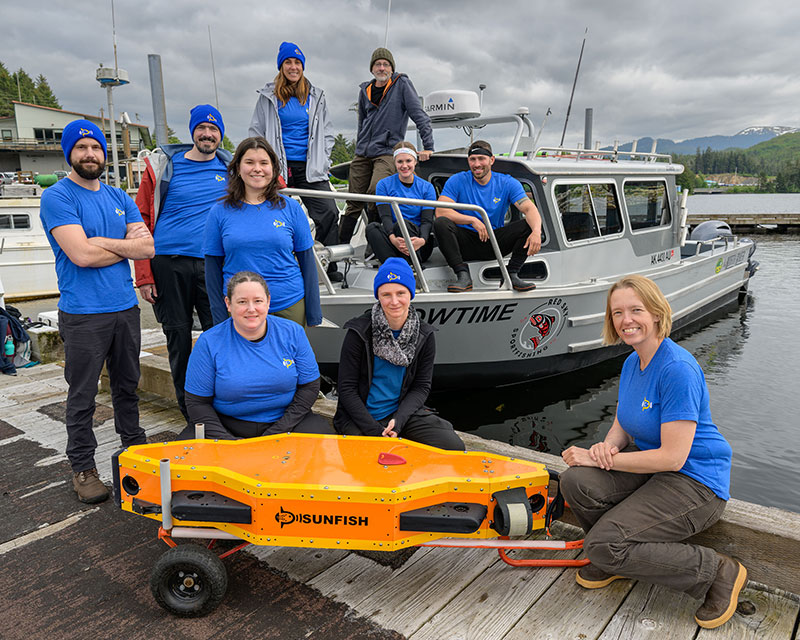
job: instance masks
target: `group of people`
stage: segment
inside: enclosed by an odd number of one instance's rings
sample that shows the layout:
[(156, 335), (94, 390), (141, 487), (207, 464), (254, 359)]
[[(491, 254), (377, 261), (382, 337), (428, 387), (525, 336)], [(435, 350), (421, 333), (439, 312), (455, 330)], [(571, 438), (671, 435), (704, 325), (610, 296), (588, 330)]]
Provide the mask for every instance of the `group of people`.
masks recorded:
[[(492, 257), (484, 222), (472, 212), (443, 207), (401, 206), (413, 246), (406, 245), (390, 206), (382, 203), (365, 233), (380, 263), (374, 282), (375, 305), (346, 324), (338, 377), (339, 402), (332, 426), (310, 410), (320, 388), (320, 372), (303, 328), (322, 322), (312, 234), (301, 206), (278, 192), (285, 184), (314, 190), (329, 189), (327, 175), (332, 139), (324, 93), (304, 79), (305, 57), (297, 45), (283, 42), (278, 53), (278, 76), (260, 91), (249, 134), (232, 155), (220, 148), (225, 129), (221, 113), (208, 104), (190, 110), (191, 145), (165, 145), (150, 157), (136, 200), (98, 180), (106, 165), (106, 135), (89, 120), (76, 120), (63, 129), (61, 144), (72, 173), (42, 194), (41, 218), (55, 255), (60, 292), (59, 327), (65, 350), (67, 454), (78, 499), (93, 504), (109, 497), (96, 469), (92, 423), (99, 372), (107, 364), (116, 428), (125, 447), (147, 441), (138, 419), (140, 316), (128, 261), (134, 259), (140, 296), (153, 306), (165, 334), (178, 404), (189, 426), (202, 422), (208, 438), (237, 439), (288, 432), (404, 437), (444, 449), (465, 449), (453, 426), (426, 406), (435, 360), (434, 330), (414, 312), (415, 278), (408, 259), (412, 249), (425, 261), (435, 240), (458, 278), (449, 291), (466, 291), (472, 287), (468, 261)], [(577, 583), (588, 589), (601, 588), (620, 578), (633, 578), (677, 589), (704, 601), (694, 617), (701, 627), (718, 627), (731, 617), (748, 572), (736, 560), (683, 540), (717, 522), (729, 497), (731, 449), (712, 421), (703, 372), (690, 354), (670, 340), (671, 309), (657, 286), (645, 277), (631, 276), (618, 281), (608, 293), (603, 338), (609, 344), (623, 342), (634, 349), (623, 367), (616, 418), (606, 438), (588, 449), (570, 446), (562, 455), (570, 468), (560, 476), (563, 493), (586, 534), (585, 551), (591, 563), (577, 571)], [(395, 73), (391, 52), (378, 48), (369, 63), (374, 79), (359, 91), (359, 134), (351, 174), (351, 190), (434, 201), (434, 187), (415, 174), (415, 166), (434, 151), (431, 126), (406, 75)], [(514, 290), (534, 288), (518, 276), (525, 258), (541, 248), (541, 218), (517, 180), (491, 171), (495, 159), (488, 143), (476, 141), (468, 149), (469, 170), (450, 177), (438, 201), (479, 204), (486, 209), (502, 253), (511, 253), (508, 270)], [(351, 202), (339, 222), (331, 199), (303, 199), (323, 245), (350, 240), (363, 203)], [(425, 148), (419, 151), (403, 139), (409, 114), (417, 123)], [(504, 214), (513, 203), (524, 218), (504, 226)], [(193, 312), (204, 330), (192, 349)]]

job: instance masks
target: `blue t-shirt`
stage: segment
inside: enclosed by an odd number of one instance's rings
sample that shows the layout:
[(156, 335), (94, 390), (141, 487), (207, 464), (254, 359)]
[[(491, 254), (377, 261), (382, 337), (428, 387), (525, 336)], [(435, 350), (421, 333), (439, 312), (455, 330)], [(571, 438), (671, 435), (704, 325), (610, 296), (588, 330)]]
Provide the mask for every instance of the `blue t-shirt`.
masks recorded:
[[(436, 195), (433, 184), (415, 175), (412, 185), (405, 185), (396, 173), (379, 181), (376, 186), (376, 195), (382, 195), (436, 201)], [(409, 205), (398, 205), (405, 220), (419, 226), (421, 222), (421, 213), (424, 207)], [(396, 216), (392, 210), (392, 220), (396, 222)], [(428, 207), (434, 209), (435, 205)]]
[(314, 354), (304, 331), (297, 323), (280, 317), (269, 316), (266, 336), (260, 341), (252, 342), (243, 337), (236, 331), (230, 318), (200, 335), (190, 356), (186, 374), (185, 391), (200, 396), (213, 398), (213, 406), (220, 414), (255, 422), (273, 422), (281, 418), (294, 396), (298, 385), (306, 384), (320, 377)]
[(44, 191), (41, 197), (40, 218), (54, 253), (60, 298), (58, 308), (67, 313), (84, 314), (115, 312), (131, 308), (138, 303), (133, 287), (130, 264), (127, 258), (106, 267), (80, 267), (73, 263), (57, 243), (51, 232), (56, 227), (75, 224), (82, 226), (87, 238), (98, 237), (125, 239), (128, 224), (142, 222), (141, 214), (132, 199), (120, 189), (101, 183), (99, 191), (92, 191), (81, 186), (69, 179), (64, 179)]
[[(399, 405), (399, 399), (406, 368), (402, 366), (393, 364), (374, 354), (373, 359), (373, 372), (371, 384), (366, 404), (367, 410), (376, 420), (380, 420), (394, 413)], [(399, 336), (400, 330), (391, 330), (395, 340)]]
[(278, 111), (281, 127), (282, 140), (288, 161), (306, 161), (308, 152), (309, 120), (309, 102), (308, 98), (305, 105), (300, 104), (297, 98), (292, 96), (284, 106), (279, 106)]
[(183, 152), (172, 157), (173, 173), (160, 213), (157, 218), (154, 233), (155, 251), (156, 255), (177, 255), (202, 258), (202, 240), (207, 214), (216, 201), (225, 195), (227, 183), (227, 171), (224, 163), (216, 156), (210, 161), (194, 161), (185, 158)]
[[(455, 173), (446, 182), (441, 193), (455, 202), (480, 206), (485, 209), (494, 229), (503, 227), (505, 214), (509, 206), (516, 202), (528, 198), (520, 182), (507, 174), (492, 172), (489, 182), (485, 185), (481, 185), (475, 180), (470, 171)], [(482, 219), (478, 212), (464, 210), (458, 210), (459, 213)], [(466, 228), (476, 232), (471, 225), (457, 225)]]
[(290, 307), (304, 297), (304, 284), (301, 271), (294, 254), (312, 248), (314, 243), (306, 215), (298, 203), (292, 199), (281, 196), (286, 204), (283, 208), (278, 208), (267, 202), (257, 205), (244, 204), (239, 210), (220, 203), (214, 206), (209, 213), (206, 224), (203, 251), (205, 255), (223, 256), (223, 290), (227, 285), (227, 281), (236, 273), (243, 270), (255, 271), (265, 278), (270, 289), (270, 311), (279, 311)]
[(690, 453), (680, 472), (709, 487), (716, 495), (725, 500), (730, 498), (729, 490), (732, 449), (711, 419), (708, 390), (702, 370), (692, 355), (667, 337), (662, 342), (653, 358), (644, 371), (640, 371), (639, 357), (635, 352), (626, 359), (621, 373), (617, 415), (620, 425), (633, 439), (640, 450), (658, 449), (661, 444), (661, 424), (681, 420), (694, 421), (697, 425)]

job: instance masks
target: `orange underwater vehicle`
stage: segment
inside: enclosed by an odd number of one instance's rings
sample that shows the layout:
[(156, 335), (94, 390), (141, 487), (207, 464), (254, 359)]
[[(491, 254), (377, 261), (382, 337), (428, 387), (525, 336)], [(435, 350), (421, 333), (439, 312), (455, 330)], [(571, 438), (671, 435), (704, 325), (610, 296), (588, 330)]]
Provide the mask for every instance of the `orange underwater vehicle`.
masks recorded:
[[(247, 545), (390, 551), (416, 546), (484, 547), (497, 549), (508, 564), (532, 566), (562, 566), (586, 564), (586, 560), (511, 560), (504, 552), (512, 548), (559, 549), (580, 548), (582, 542), (507, 540), (506, 536), (524, 536), (544, 527), (553, 510), (547, 497), (550, 474), (544, 465), (487, 453), (445, 451), (403, 439), (299, 434), (286, 434), (234, 441), (193, 440), (132, 446), (113, 455), (115, 498), (122, 509), (161, 522), (159, 535), (171, 548), (158, 561), (151, 576), (151, 588), (158, 604), (178, 616), (206, 615), (219, 604), (227, 587), (227, 575), (221, 559)], [(192, 544), (177, 545), (172, 538), (237, 539), (243, 543), (218, 556), (209, 548)]]

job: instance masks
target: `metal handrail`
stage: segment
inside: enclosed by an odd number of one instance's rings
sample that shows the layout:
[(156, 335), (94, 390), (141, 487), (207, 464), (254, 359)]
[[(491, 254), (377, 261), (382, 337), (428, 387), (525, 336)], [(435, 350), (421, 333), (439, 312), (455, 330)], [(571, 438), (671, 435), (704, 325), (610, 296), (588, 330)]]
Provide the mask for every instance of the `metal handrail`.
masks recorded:
[(536, 149), (534, 153), (534, 157), (538, 156), (540, 152), (555, 152), (559, 154), (568, 154), (566, 159), (585, 160), (597, 159), (598, 156), (603, 157), (609, 157), (612, 161), (616, 161), (619, 156), (626, 156), (631, 160), (636, 157), (640, 157), (650, 162), (654, 162), (660, 159), (672, 163), (672, 158), (671, 154), (667, 154), (651, 152), (642, 152), (634, 150), (628, 151), (622, 151), (614, 149), (605, 150), (595, 149), (555, 147), (551, 146), (541, 146)]
[[(355, 193), (289, 188), (285, 188), (280, 191), (283, 195), (313, 198), (321, 198), (337, 200), (350, 200), (364, 202), (419, 206), (426, 208), (446, 208), (456, 210), (476, 211), (481, 215), (481, 219), (486, 228), (503, 280), (500, 289), (512, 290), (510, 278), (496, 239), (488, 214), (482, 207), (476, 205), (434, 200), (436, 201), (388, 196), (379, 196)], [(429, 287), (410, 239), (404, 219), (398, 207), (393, 207), (404, 239), (407, 245), (416, 269), (417, 278), (424, 292), (429, 292)], [(324, 282), (330, 293), (334, 295), (335, 291), (317, 257), (318, 269), (324, 276)]]

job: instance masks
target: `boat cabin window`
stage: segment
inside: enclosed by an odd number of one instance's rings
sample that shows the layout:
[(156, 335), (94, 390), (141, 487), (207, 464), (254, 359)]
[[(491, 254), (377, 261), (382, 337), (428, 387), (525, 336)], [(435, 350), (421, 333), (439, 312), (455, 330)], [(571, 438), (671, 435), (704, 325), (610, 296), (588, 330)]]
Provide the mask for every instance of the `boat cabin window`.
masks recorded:
[(622, 221), (615, 183), (558, 183), (554, 188), (555, 200), (567, 240), (571, 242), (616, 234), (622, 232)]
[(666, 183), (662, 181), (625, 181), (623, 188), (626, 205), (632, 230), (652, 228), (671, 224), (671, 213), (669, 199), (667, 193)]
[(0, 214), (0, 229), (31, 229), (30, 218), (28, 214)]

